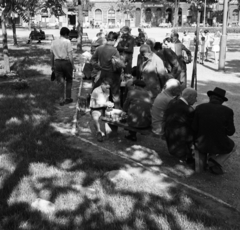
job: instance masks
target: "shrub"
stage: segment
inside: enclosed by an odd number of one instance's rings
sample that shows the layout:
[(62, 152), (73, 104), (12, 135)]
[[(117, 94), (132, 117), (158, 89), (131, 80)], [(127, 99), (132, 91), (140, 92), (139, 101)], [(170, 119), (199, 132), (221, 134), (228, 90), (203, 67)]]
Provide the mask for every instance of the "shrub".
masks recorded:
[[(196, 27), (179, 27), (181, 28), (176, 29), (178, 28), (174, 28), (173, 27), (172, 32), (184, 32), (185, 30), (189, 32), (190, 33), (194, 33), (196, 31)], [(222, 32), (222, 27), (200, 27), (200, 29), (204, 31), (204, 30), (208, 29), (210, 33), (214, 33), (218, 31)], [(227, 33), (240, 33), (240, 27), (227, 27)]]

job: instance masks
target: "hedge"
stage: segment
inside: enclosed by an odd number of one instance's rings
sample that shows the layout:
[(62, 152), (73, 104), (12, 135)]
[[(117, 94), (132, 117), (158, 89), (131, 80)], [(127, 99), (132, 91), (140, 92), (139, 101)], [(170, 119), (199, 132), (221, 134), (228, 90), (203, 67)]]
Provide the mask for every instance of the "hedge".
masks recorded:
[[(174, 28), (173, 27), (172, 32), (181, 32), (188, 31), (190, 33), (192, 32), (193, 34), (196, 30), (196, 27), (180, 27), (177, 29), (178, 28)], [(200, 28), (202, 31), (207, 30), (211, 33), (214, 33), (218, 31), (222, 32), (222, 27), (200, 27)], [(227, 27), (227, 33), (240, 33), (240, 27)]]

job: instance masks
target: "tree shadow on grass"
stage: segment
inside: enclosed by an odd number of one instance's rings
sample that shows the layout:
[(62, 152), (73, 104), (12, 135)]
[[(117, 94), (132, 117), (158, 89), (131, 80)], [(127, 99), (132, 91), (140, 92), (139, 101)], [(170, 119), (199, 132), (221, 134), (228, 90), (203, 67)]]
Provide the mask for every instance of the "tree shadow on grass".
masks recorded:
[[(0, 109), (2, 114), (0, 118), (0, 131), (1, 147), (7, 149), (0, 156), (8, 158), (8, 164), (1, 161), (1, 169), (9, 172), (0, 180), (0, 229), (29, 229), (33, 230), (48, 229), (110, 229), (177, 229), (185, 229), (189, 225), (201, 227), (203, 225), (205, 230), (212, 227), (220, 227), (222, 223), (225, 229), (234, 229), (232, 224), (229, 228), (222, 222), (211, 217), (211, 212), (207, 212), (203, 206), (195, 202), (188, 194), (184, 194), (182, 189), (171, 181), (157, 175), (156, 180), (150, 183), (148, 179), (136, 178), (132, 181), (120, 180), (116, 185), (104, 177), (105, 173), (128, 165), (138, 168), (135, 164), (97, 148), (93, 149), (91, 145), (82, 143), (76, 147), (67, 135), (57, 132), (51, 123), (55, 123), (54, 116), (57, 110), (54, 104), (59, 96), (55, 87), (49, 81), (43, 80), (30, 83), (32, 88), (19, 92), (13, 91), (10, 86), (5, 85), (5, 88), (1, 88)], [(40, 198), (52, 201), (56, 207), (55, 215), (45, 215), (31, 208), (31, 204), (36, 198)], [(75, 142), (80, 141), (75, 138)]]

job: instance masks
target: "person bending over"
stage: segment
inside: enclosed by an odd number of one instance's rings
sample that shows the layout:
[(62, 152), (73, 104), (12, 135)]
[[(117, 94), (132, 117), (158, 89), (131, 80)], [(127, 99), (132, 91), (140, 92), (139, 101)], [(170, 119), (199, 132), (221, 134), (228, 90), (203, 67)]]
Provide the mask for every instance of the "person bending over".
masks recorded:
[(103, 79), (101, 83), (101, 85), (94, 89), (91, 95), (90, 104), (91, 114), (94, 124), (95, 127), (97, 131), (97, 140), (100, 142), (102, 142), (105, 134), (101, 130), (100, 124), (99, 120), (101, 116), (103, 116), (107, 107), (113, 107), (114, 105), (113, 103), (109, 101), (110, 91), (110, 87), (111, 83), (109, 79)]
[[(151, 125), (151, 117), (150, 110), (152, 105), (151, 100), (151, 96), (148, 91), (144, 89), (146, 85), (144, 81), (140, 80), (135, 80), (133, 83), (133, 88), (129, 91), (125, 102), (123, 106), (123, 111), (127, 113), (128, 114), (127, 121), (128, 126), (135, 128), (141, 129), (150, 127)], [(126, 135), (125, 138), (130, 140), (133, 141), (137, 141), (136, 132), (132, 131), (129, 131), (129, 135)]]

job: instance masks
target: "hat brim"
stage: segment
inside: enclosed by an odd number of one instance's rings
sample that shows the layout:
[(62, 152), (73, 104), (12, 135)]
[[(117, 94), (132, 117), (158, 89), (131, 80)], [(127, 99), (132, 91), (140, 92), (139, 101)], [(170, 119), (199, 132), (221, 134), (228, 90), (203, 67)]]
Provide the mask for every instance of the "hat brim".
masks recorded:
[(208, 91), (207, 94), (210, 98), (211, 95), (213, 95), (217, 96), (223, 99), (224, 101), (228, 101), (228, 99), (227, 98), (220, 95), (212, 91)]

